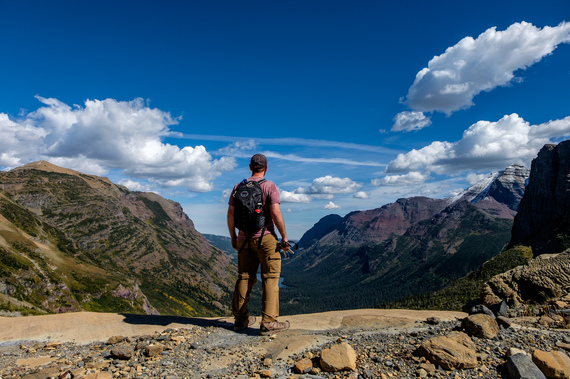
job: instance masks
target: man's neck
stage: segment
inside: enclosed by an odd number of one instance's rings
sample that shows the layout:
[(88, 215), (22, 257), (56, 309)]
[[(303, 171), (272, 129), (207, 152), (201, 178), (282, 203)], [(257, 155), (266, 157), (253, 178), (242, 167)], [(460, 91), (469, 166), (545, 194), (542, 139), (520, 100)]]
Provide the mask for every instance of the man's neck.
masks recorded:
[(252, 173), (252, 176), (250, 177), (258, 178), (262, 179), (264, 177), (265, 173), (263, 172), (258, 172), (256, 173)]

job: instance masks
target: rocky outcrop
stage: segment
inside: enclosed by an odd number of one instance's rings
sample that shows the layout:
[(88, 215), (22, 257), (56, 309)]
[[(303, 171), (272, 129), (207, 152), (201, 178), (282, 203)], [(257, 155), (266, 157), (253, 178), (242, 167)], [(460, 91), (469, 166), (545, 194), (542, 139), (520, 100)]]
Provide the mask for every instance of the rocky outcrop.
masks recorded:
[(533, 247), (534, 256), (546, 253), (557, 253), (570, 246), (570, 219), (568, 215), (570, 211), (570, 141), (565, 141), (555, 145), (545, 145), (540, 151), (532, 163), (528, 185), (519, 206), (519, 211), (515, 219), (510, 243), (510, 247), (520, 244)]
[(492, 306), (499, 303), (504, 299), (511, 305), (523, 304), (528, 302), (541, 303), (555, 297), (560, 297), (570, 293), (570, 250), (567, 250), (560, 254), (539, 256), (531, 261), (525, 266), (520, 266), (507, 272), (494, 277), (484, 285), (481, 297), (483, 303), (488, 306)]

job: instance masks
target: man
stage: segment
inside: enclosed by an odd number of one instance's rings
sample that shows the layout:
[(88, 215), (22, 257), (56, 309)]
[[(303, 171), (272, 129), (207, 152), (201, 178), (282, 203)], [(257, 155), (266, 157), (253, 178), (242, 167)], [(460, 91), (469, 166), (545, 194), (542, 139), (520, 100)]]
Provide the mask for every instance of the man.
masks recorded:
[(236, 227), (234, 219), (236, 186), (232, 192), (228, 203), (227, 222), (231, 238), (232, 247), (238, 251), (238, 277), (235, 287), (232, 305), (234, 319), (234, 330), (239, 331), (243, 330), (255, 323), (255, 317), (249, 315), (248, 304), (253, 287), (257, 280), (257, 270), (261, 265), (262, 293), (262, 319), (260, 323), (260, 335), (266, 335), (286, 330), (290, 327), (289, 321), (283, 322), (277, 321), (279, 313), (279, 289), (278, 285), (281, 268), (281, 261), (280, 246), (274, 229), (277, 228), (282, 238), (281, 248), (289, 251), (285, 225), (280, 208), (280, 201), (278, 189), (274, 183), (263, 179), (267, 171), (267, 158), (261, 154), (256, 154), (251, 159), (249, 167), (252, 173), (251, 177), (247, 181), (262, 181), (260, 185), (263, 198), (263, 211), (265, 215), (265, 224), (263, 228), (248, 235), (242, 230), (236, 235)]

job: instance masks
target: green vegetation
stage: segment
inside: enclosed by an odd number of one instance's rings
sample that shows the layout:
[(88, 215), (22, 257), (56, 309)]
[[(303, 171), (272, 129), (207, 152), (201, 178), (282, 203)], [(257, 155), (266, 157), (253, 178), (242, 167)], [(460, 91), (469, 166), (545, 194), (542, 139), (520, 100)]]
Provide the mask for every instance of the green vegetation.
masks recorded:
[(520, 245), (506, 251), (491, 259), (478, 269), (459, 279), (444, 289), (430, 293), (410, 296), (400, 300), (382, 304), (381, 308), (431, 309), (438, 310), (450, 310), (461, 311), (463, 306), (473, 301), (478, 300), (483, 284), (490, 280), (494, 276), (503, 273), (520, 265), (526, 265), (532, 258), (532, 248)]

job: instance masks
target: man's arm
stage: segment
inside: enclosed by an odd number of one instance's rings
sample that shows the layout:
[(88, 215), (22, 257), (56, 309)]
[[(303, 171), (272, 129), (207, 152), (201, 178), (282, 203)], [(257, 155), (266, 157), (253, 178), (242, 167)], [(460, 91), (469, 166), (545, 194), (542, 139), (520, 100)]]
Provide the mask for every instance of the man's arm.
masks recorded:
[(270, 205), (270, 210), (272, 219), (280, 234), (281, 234), (282, 240), (284, 242), (288, 242), (288, 241), (285, 224), (284, 222), (279, 203), (275, 203)]
[(231, 243), (233, 248), (237, 250), (237, 237), (235, 228), (234, 217), (234, 209), (235, 209), (233, 205), (229, 205), (228, 207), (227, 218), (227, 223), (231, 239)]

